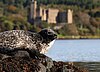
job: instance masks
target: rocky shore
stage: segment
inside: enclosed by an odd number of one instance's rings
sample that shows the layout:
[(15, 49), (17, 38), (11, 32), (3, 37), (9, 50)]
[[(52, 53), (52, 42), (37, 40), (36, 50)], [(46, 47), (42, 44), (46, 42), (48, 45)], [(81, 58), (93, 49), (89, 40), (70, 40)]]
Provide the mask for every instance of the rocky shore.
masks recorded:
[(8, 56), (4, 54), (0, 54), (0, 72), (89, 72), (87, 69), (78, 67), (73, 64), (74, 63), (63, 62), (59, 61), (59, 62), (54, 61), (50, 58), (43, 54), (37, 54), (33, 55), (34, 57), (35, 58), (31, 58), (28, 53), (29, 52), (23, 51), (19, 51), (18, 53), (13, 56)]

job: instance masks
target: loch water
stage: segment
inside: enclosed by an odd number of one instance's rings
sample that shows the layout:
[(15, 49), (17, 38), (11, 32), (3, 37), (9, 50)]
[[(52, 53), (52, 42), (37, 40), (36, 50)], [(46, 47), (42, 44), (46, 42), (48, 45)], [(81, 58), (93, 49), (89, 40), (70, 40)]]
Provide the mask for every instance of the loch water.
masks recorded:
[(54, 44), (51, 49), (50, 49), (46, 55), (50, 57), (54, 60), (57, 61), (72, 62), (76, 62), (80, 67), (84, 67), (88, 68), (90, 72), (100, 72), (100, 39), (80, 39), (78, 40), (56, 40)]

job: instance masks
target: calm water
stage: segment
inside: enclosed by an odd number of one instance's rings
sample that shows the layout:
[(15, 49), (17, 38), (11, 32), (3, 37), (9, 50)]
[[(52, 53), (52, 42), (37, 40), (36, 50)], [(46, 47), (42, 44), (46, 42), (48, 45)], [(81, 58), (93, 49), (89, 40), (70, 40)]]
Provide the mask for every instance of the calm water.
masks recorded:
[(83, 67), (89, 68), (90, 72), (100, 72), (100, 39), (95, 39), (97, 40), (91, 39), (93, 40), (88, 39), (90, 40), (56, 40), (56, 41), (52, 47), (46, 55), (50, 57), (54, 60), (59, 61), (66, 61), (79, 62), (77, 63), (81, 66), (85, 66)]

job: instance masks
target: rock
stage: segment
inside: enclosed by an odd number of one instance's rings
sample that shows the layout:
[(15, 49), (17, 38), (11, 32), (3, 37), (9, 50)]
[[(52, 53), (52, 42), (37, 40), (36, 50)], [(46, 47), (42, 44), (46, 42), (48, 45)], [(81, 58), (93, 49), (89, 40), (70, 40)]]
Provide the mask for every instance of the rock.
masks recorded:
[(38, 72), (46, 72), (46, 67), (41, 63), (37, 64), (40, 66), (40, 71)]
[(61, 62), (55, 62), (54, 60), (54, 65), (51, 69), (51, 72), (68, 72), (68, 70), (66, 66), (67, 65), (65, 65)]
[(0, 72), (6, 71), (7, 72), (46, 72), (45, 66), (37, 60), (34, 60), (30, 58), (24, 58), (18, 57), (20, 58), (16, 57), (18, 58), (13, 57), (9, 57), (9, 58), (4, 59), (1, 61), (0, 62)]
[(19, 51), (13, 56), (18, 57), (30, 57), (29, 53), (26, 51)]
[(50, 58), (42, 54), (40, 54), (39, 59), (42, 64), (45, 65), (46, 69), (49, 71), (51, 70), (49, 69), (53, 67), (51, 66), (55, 65), (53, 64), (53, 60)]
[(10, 57), (12, 56), (10, 56), (5, 54), (1, 54), (0, 52), (0, 60)]
[(35, 55), (37, 56), (38, 55), (38, 57), (37, 58), (31, 58), (28, 52), (26, 51), (19, 51), (13, 56), (8, 56), (4, 54), (0, 54), (0, 72), (89, 72), (85, 69), (82, 69), (78, 67), (77, 67), (72, 63), (67, 63), (58, 61), (60, 62), (58, 62), (54, 61), (50, 58), (43, 54), (38, 53), (38, 54), (32, 55), (35, 57)]

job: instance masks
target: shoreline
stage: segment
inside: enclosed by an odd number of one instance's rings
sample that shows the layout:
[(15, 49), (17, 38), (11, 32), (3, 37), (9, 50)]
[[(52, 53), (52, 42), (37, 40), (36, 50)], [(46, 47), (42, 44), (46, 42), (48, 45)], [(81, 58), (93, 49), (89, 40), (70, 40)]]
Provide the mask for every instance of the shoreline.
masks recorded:
[(56, 40), (99, 40), (100, 38), (80, 38), (82, 39), (74, 38), (59, 38)]
[(68, 40), (66, 39), (70, 40), (69, 39), (73, 40), (76, 39), (74, 40), (78, 39), (80, 40), (81, 39), (100, 39), (100, 36), (64, 36), (62, 37), (58, 37), (57, 40)]

